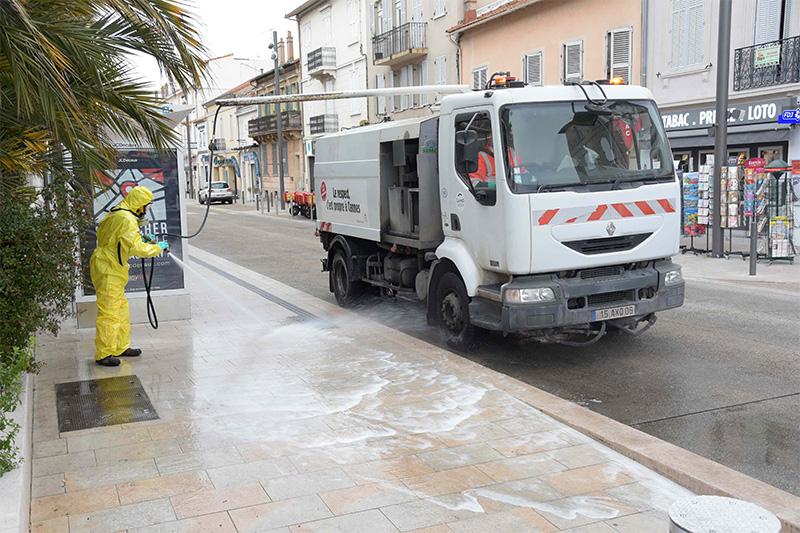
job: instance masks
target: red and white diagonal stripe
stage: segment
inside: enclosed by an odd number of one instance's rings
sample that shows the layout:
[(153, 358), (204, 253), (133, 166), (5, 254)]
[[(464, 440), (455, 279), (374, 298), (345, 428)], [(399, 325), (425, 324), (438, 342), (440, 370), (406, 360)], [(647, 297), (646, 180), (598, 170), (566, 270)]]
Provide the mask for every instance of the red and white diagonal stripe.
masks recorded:
[(533, 216), (534, 224), (538, 226), (567, 224), (606, 220), (612, 220), (641, 217), (670, 213), (675, 213), (675, 199), (655, 199), (621, 203), (601, 204), (589, 207), (585, 206), (578, 207), (560, 208), (534, 211)]

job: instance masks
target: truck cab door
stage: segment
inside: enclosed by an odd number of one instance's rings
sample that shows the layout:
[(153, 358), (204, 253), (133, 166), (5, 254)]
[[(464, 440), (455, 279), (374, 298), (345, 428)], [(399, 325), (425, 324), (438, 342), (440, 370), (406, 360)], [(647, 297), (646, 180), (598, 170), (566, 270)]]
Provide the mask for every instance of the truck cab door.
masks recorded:
[(506, 240), (502, 217), (503, 192), (507, 187), (504, 177), (504, 164), (496, 112), (492, 107), (477, 107), (454, 111), (449, 119), (440, 123), (440, 150), (439, 157), (442, 221), (445, 238), (461, 240), (479, 268), (486, 270), (501, 271)]

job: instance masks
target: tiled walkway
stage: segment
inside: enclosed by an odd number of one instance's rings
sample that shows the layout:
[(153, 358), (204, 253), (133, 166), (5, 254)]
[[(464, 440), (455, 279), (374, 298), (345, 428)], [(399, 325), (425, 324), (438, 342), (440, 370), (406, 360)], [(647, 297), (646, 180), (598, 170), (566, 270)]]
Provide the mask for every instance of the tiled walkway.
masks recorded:
[[(668, 531), (665, 511), (672, 501), (689, 492), (546, 416), (505, 391), (496, 373), (382, 326), (359, 319), (335, 307), (205, 253), (194, 250), (193, 255), (251, 284), (247, 288), (197, 264), (192, 267), (193, 320), (162, 324), (158, 331), (135, 325), (132, 336), (145, 353), (140, 360), (126, 359), (116, 370), (93, 365), (93, 332), (65, 328), (59, 339), (40, 338), (37, 358), (47, 364), (37, 377), (35, 390), (32, 531), (170, 531), (313, 531), (374, 532), (392, 531), (461, 532), (514, 531), (649, 532)], [(140, 377), (161, 419), (154, 421), (58, 434), (54, 383), (134, 373)], [(296, 314), (287, 301), (324, 320)]]

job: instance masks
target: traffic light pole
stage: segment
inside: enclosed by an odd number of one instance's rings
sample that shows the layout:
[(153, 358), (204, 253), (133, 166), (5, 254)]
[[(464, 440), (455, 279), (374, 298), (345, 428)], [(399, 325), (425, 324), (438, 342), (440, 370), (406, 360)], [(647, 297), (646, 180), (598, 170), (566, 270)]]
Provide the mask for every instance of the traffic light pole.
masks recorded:
[(718, 258), (723, 257), (724, 245), (724, 236), (721, 223), (723, 203), (721, 181), (723, 166), (727, 166), (727, 130), (730, 63), (731, 11), (732, 0), (719, 0), (720, 10), (719, 19), (716, 94), (715, 139), (714, 172), (712, 222), (712, 256)]

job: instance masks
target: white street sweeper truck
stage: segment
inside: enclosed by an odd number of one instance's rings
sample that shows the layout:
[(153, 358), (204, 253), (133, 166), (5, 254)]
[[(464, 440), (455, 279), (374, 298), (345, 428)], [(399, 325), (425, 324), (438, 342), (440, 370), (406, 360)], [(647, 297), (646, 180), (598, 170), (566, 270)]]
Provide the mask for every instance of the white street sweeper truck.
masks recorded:
[(587, 343), (601, 338), (610, 327), (636, 335), (653, 325), (657, 312), (683, 305), (684, 287), (680, 266), (670, 260), (680, 249), (680, 188), (659, 113), (651, 93), (643, 87), (592, 83), (545, 87), (524, 87), (505, 76), (494, 76), (485, 89), (474, 91), (459, 87), (458, 93), (442, 96), (438, 111), (429, 118), (390, 121), (327, 135), (316, 140), (314, 169), (318, 233), (327, 256), (321, 261), (329, 276), (330, 289), (341, 306), (351, 305), (369, 286), (381, 288), (384, 294), (413, 296), (427, 302), (427, 320), (440, 326), (452, 346), (469, 345), (475, 327), (507, 333), (524, 332), (550, 342)]

